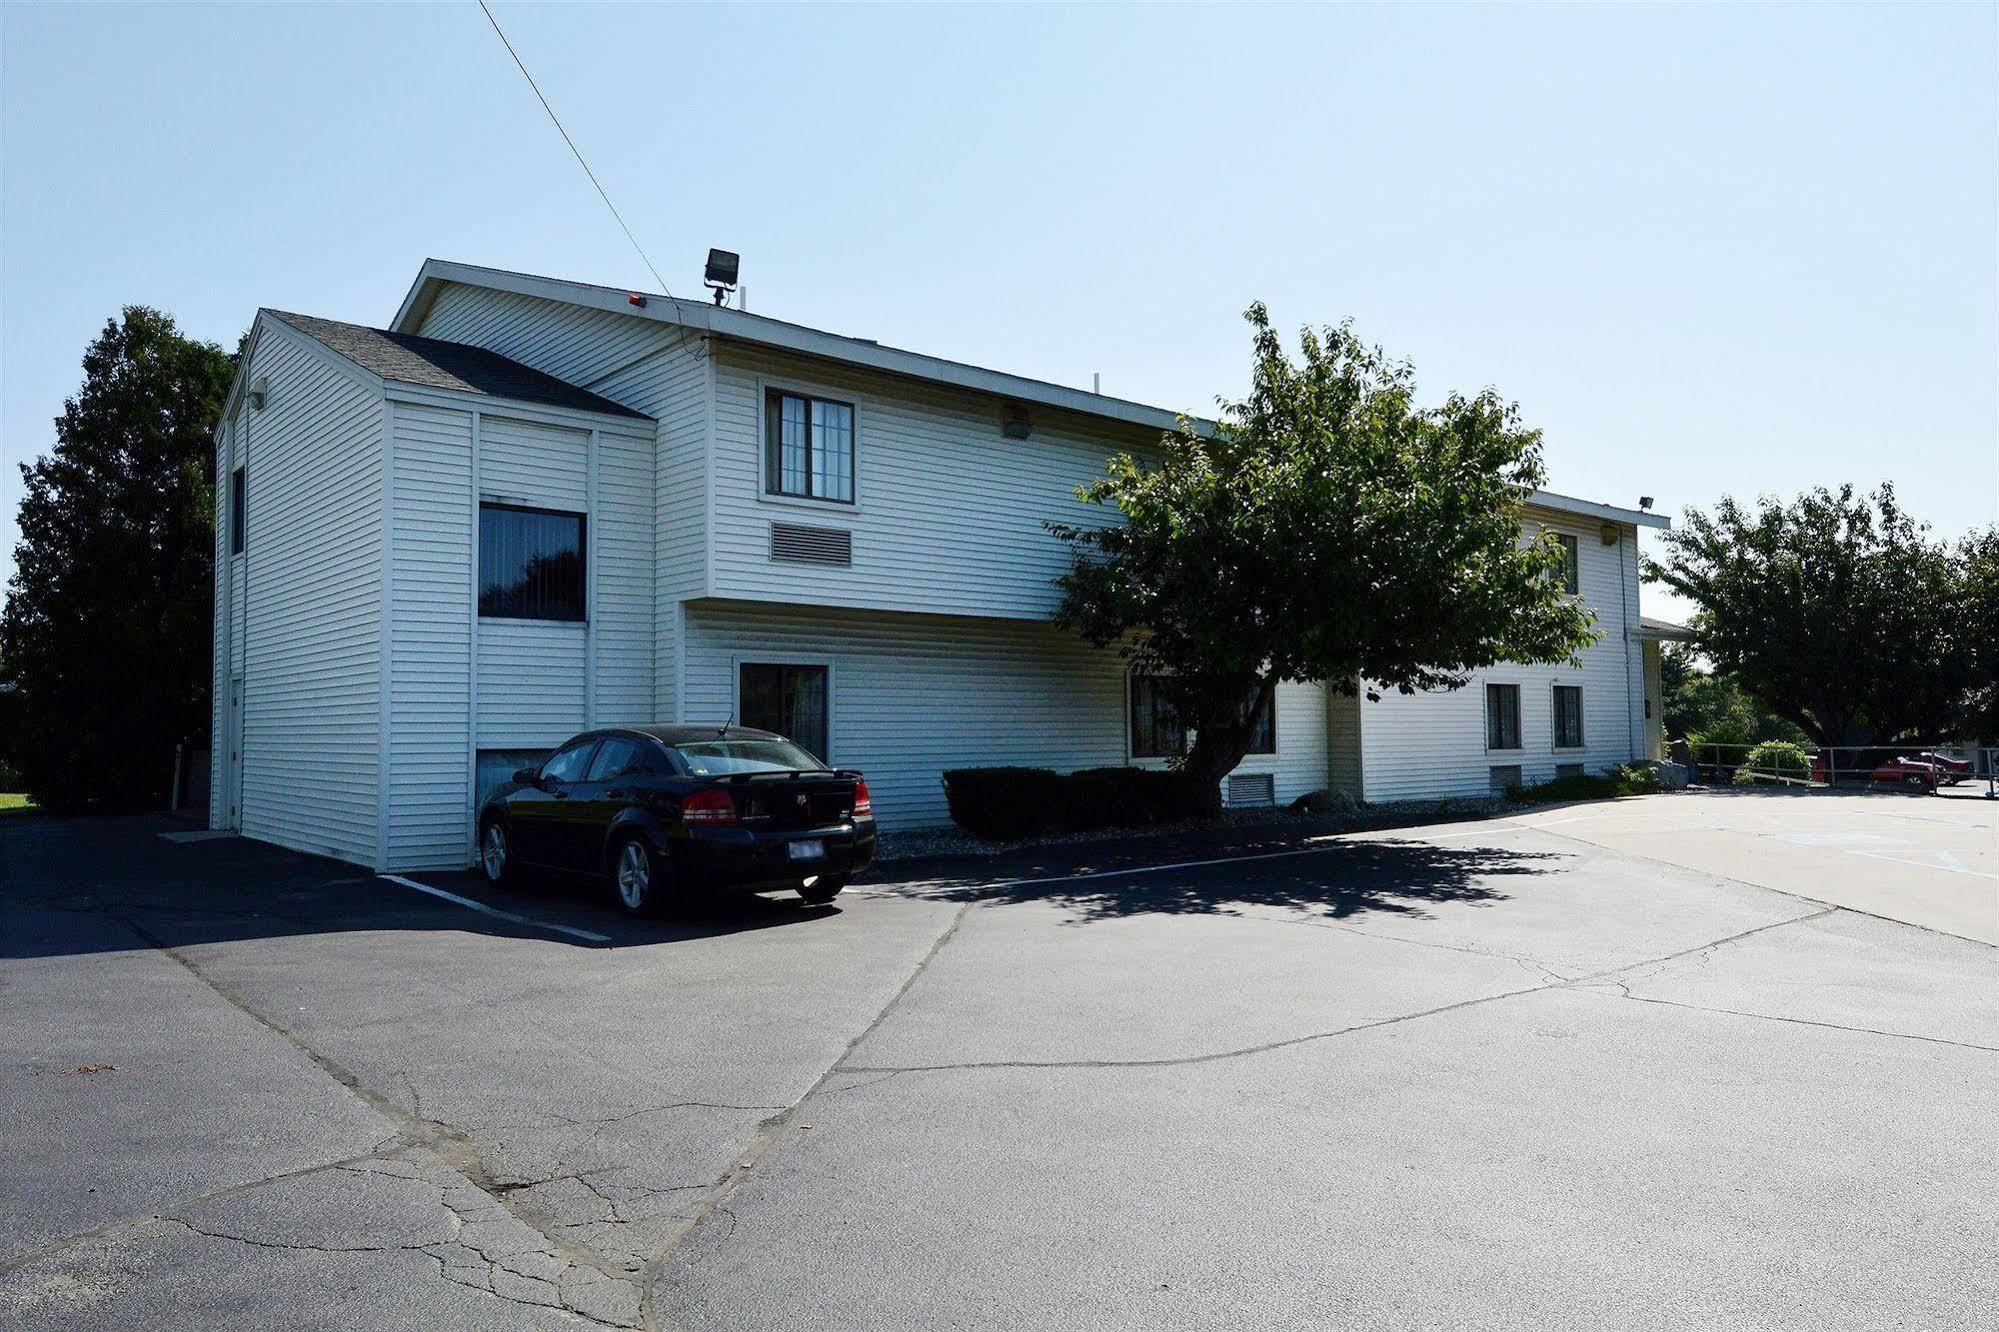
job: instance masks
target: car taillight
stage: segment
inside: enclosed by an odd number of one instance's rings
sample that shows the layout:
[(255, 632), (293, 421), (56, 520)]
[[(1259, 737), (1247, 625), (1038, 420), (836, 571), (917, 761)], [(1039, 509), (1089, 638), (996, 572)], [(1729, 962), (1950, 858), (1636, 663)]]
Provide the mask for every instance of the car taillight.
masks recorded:
[(855, 789), (852, 810), (853, 817), (857, 818), (872, 817), (871, 797), (866, 781), (857, 779)]
[(708, 789), (692, 792), (683, 800), (681, 811), (683, 821), (689, 823), (735, 823), (738, 818), (735, 802), (729, 792), (723, 790)]

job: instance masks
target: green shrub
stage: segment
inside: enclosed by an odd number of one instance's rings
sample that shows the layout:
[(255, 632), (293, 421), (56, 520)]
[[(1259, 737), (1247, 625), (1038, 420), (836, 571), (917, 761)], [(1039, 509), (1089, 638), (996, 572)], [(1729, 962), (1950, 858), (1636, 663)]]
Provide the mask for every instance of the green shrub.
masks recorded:
[(1510, 803), (1526, 804), (1598, 799), (1653, 793), (1663, 789), (1655, 771), (1649, 767), (1634, 764), (1619, 767), (1606, 773), (1563, 776), (1534, 786), (1507, 788), (1506, 797)]
[(1126, 767), (1102, 767), (1066, 774), (1031, 768), (985, 768), (950, 770), (943, 777), (948, 807), (955, 824), (979, 837), (1011, 840), (1108, 827), (1130, 827), (1173, 822), (1197, 816), (1201, 812), (1196, 783), (1178, 772)]
[(942, 774), (949, 811), (955, 823), (977, 836), (1007, 840), (1044, 835), (1059, 830), (1062, 812), (1055, 797), (1058, 775), (1049, 769), (1001, 767), (952, 770)]
[(1811, 757), (1804, 748), (1790, 741), (1769, 740), (1758, 744), (1747, 752), (1733, 778), (1734, 783), (1740, 785), (1789, 780), (1803, 781), (1810, 779)]

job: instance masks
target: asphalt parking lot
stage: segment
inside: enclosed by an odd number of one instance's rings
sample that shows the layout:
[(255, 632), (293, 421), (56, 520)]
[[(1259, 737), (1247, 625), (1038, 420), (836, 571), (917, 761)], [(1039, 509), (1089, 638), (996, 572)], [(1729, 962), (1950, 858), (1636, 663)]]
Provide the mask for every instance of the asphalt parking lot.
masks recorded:
[(0, 826), (0, 1141), (0, 1325), (10, 1327), (1303, 1328), (1975, 1328), (1999, 1305), (1994, 1109), (1999, 1107), (1999, 801), (1750, 793), (1667, 796), (1367, 835), (1317, 836), (1309, 829), (1086, 847), (882, 873), (829, 909), (758, 900), (682, 922), (630, 924), (599, 898), (562, 889), (498, 894), (457, 876), (415, 876), (472, 904), (238, 839), (163, 840), (184, 825), (141, 819)]

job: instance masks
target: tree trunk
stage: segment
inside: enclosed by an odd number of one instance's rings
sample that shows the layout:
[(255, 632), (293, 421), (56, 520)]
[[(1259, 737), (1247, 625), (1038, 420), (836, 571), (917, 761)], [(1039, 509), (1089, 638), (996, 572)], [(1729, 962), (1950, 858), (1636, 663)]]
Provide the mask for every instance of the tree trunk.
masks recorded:
[(1194, 742), (1181, 769), (1198, 787), (1201, 816), (1212, 819), (1221, 817), (1223, 809), (1222, 782), (1241, 762), (1248, 752), (1257, 715), (1265, 697), (1274, 693), (1274, 681), (1260, 681), (1258, 706), (1251, 709), (1247, 716), (1233, 715), (1205, 721), (1195, 728)]

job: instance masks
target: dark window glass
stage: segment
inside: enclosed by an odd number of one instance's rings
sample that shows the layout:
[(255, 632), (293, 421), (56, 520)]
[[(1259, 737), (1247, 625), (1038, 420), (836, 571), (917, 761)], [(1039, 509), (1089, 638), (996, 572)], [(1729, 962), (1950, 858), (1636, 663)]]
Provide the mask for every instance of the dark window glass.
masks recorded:
[(854, 477), (854, 408), (849, 404), (771, 390), (767, 396), (766, 451), (766, 490), (774, 494), (852, 502)]
[(584, 621), (586, 613), (585, 517), (579, 514), (482, 503), (480, 510), (480, 579), (479, 610), (480, 616), (565, 621)]
[(828, 669), (822, 665), (745, 664), (740, 667), (738, 716), (742, 725), (786, 736), (821, 762), (827, 761), (829, 748)]
[(231, 554), (243, 553), (246, 547), (246, 528), (245, 505), (246, 488), (245, 471), (244, 467), (236, 467), (231, 474), (228, 502), (229, 516), (230, 550)]
[(1253, 755), (1266, 755), (1275, 753), (1276, 748), (1274, 718), (1274, 687), (1271, 694), (1262, 698), (1258, 707), (1247, 753)]
[(1573, 535), (1558, 535), (1557, 540), (1562, 550), (1563, 560), (1561, 577), (1564, 590), (1571, 594), (1579, 594), (1580, 587), (1579, 564), (1579, 539)]
[(1161, 758), (1178, 756), (1186, 752), (1186, 735), (1175, 710), (1165, 698), (1154, 677), (1135, 675), (1130, 679), (1129, 702), (1130, 714), (1129, 721), (1132, 758)]
[(588, 770), (586, 780), (592, 782), (608, 781), (624, 775), (639, 766), (640, 748), (636, 742), (624, 738), (610, 737), (602, 742)]
[(1554, 745), (1559, 748), (1578, 748), (1584, 745), (1582, 706), (1583, 692), (1579, 686), (1554, 686)]
[(708, 740), (682, 743), (674, 747), (686, 762), (691, 774), (701, 776), (745, 772), (782, 771), (815, 771), (823, 769), (823, 765), (798, 745), (786, 740), (745, 739)]
[(1488, 748), (1497, 750), (1521, 748), (1519, 686), (1510, 684), (1488, 684), (1486, 688), (1487, 738)]
[[(1129, 726), (1132, 758), (1153, 758), (1176, 757), (1186, 752), (1188, 737), (1170, 703), (1166, 700), (1153, 677), (1135, 675), (1131, 678)], [(1273, 695), (1258, 708), (1247, 754), (1254, 755), (1274, 754), (1276, 749)], [(1245, 702), (1245, 710), (1255, 705), (1253, 700)]]
[(557, 752), (542, 768), (541, 774), (544, 778), (567, 783), (581, 781), (589, 766), (590, 759), (598, 744), (596, 738), (575, 743)]

